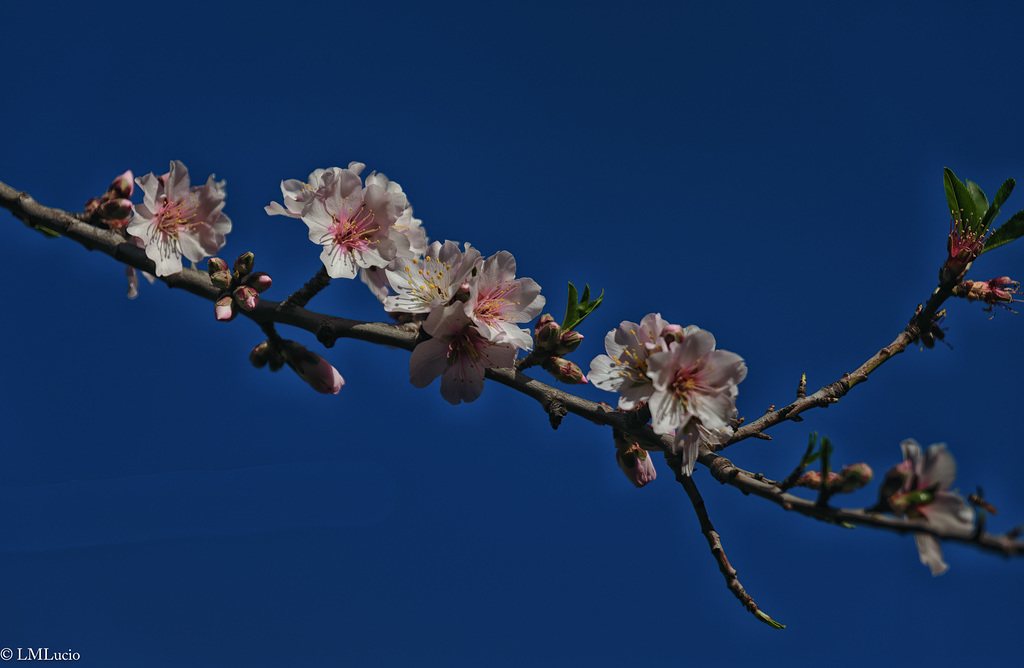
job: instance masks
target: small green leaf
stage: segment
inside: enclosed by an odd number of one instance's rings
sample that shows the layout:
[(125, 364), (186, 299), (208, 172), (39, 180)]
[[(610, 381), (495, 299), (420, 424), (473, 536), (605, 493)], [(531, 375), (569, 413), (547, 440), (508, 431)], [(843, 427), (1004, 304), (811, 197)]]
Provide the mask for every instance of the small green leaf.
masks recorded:
[(568, 300), (566, 311), (566, 315), (561, 326), (562, 331), (569, 331), (573, 330), (600, 305), (603, 300), (604, 290), (596, 300), (590, 300), (590, 293), (589, 284), (585, 285), (582, 297), (579, 297), (575, 287), (570, 281)]
[(974, 198), (969, 190), (955, 175), (950, 169), (944, 168), (943, 183), (948, 205), (955, 218), (961, 219), (961, 230), (966, 231), (966, 226), (980, 222), (981, 214), (977, 209)]
[(1012, 191), (1015, 185), (1015, 179), (1009, 177), (1000, 187), (984, 215), (982, 223), (986, 230), (998, 215), (1001, 207)]
[(784, 629), (786, 625), (778, 622), (762, 611), (758, 609), (758, 610), (752, 612), (758, 619), (775, 629)]
[(989, 207), (989, 203), (986, 195), (979, 185), (975, 182), (968, 180), (965, 185), (973, 200), (975, 211), (983, 214)]
[(49, 238), (57, 238), (62, 236), (61, 234), (55, 231), (41, 225), (33, 225), (32, 228), (40, 232), (45, 236)]
[(1010, 242), (1024, 235), (1024, 209), (1016, 213), (1000, 226), (986, 241), (983, 248), (982, 253), (984, 253)]

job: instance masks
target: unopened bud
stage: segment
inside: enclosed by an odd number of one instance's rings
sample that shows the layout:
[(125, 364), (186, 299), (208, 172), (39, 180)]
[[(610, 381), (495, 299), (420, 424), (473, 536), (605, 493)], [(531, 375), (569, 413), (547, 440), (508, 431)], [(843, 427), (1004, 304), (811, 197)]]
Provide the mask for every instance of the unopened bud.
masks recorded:
[(215, 316), (218, 321), (226, 322), (232, 320), (237, 314), (233, 305), (233, 299), (231, 295), (224, 295), (215, 302)]
[(616, 460), (620, 468), (629, 480), (638, 488), (642, 487), (656, 479), (656, 471), (649, 453), (638, 445), (634, 444), (625, 450), (617, 448), (616, 453)]
[(559, 381), (569, 384), (586, 384), (588, 381), (580, 368), (574, 363), (568, 360), (558, 357), (548, 357), (542, 364), (543, 368), (553, 375)]
[(534, 334), (535, 348), (542, 351), (553, 350), (558, 343), (561, 331), (559, 326), (550, 314), (544, 314), (537, 322), (534, 329)]
[(270, 345), (268, 341), (263, 341), (252, 349), (249, 356), (250, 363), (256, 368), (262, 368), (267, 364), (269, 355)]
[(108, 189), (105, 197), (109, 199), (122, 198), (130, 198), (134, 191), (134, 177), (131, 170), (128, 170), (113, 180)]
[(327, 394), (337, 394), (344, 385), (344, 380), (338, 371), (321, 356), (310, 351), (300, 344), (293, 341), (284, 340), (285, 346), (282, 350), (286, 362), (298, 375), (316, 391)]
[(235, 289), (232, 295), (236, 303), (244, 310), (249, 311), (255, 309), (259, 302), (259, 295), (256, 290), (248, 286), (243, 285)]
[(465, 303), (471, 298), (471, 290), (468, 282), (463, 282), (455, 292), (449, 303), (453, 303), (458, 302)]
[(569, 331), (561, 332), (553, 352), (557, 355), (563, 355), (575, 351), (582, 342), (584, 336), (577, 331), (571, 330)]
[(266, 272), (252, 272), (245, 277), (244, 284), (249, 286), (256, 290), (258, 293), (262, 293), (271, 287), (272, 283), (271, 277)]
[(219, 258), (212, 258), (208, 261), (207, 268), (211, 281), (215, 286), (226, 289), (230, 287), (232, 278), (231, 273), (226, 262)]
[(84, 212), (86, 216), (91, 218), (99, 208), (102, 202), (101, 198), (93, 197), (87, 201), (85, 205)]
[(108, 220), (118, 220), (127, 219), (131, 217), (133, 209), (132, 203), (130, 199), (120, 198), (118, 199), (111, 199), (104, 202), (99, 206), (98, 212), (101, 217)]
[(873, 472), (869, 465), (865, 463), (855, 463), (844, 467), (838, 475), (838, 480), (830, 484), (830, 489), (837, 493), (849, 493), (866, 485), (873, 479)]
[(252, 271), (254, 264), (254, 253), (250, 251), (242, 254), (235, 261), (233, 270), (236, 275), (240, 277), (246, 275)]
[(667, 345), (673, 342), (682, 342), (684, 335), (684, 331), (681, 326), (674, 324), (669, 324), (664, 327), (661, 333), (663, 339)]

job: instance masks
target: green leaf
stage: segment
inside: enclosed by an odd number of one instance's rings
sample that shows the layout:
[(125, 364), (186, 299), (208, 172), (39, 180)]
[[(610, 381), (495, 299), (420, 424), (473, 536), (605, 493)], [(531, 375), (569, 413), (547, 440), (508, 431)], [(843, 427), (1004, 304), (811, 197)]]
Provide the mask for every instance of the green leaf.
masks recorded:
[(1016, 213), (1005, 222), (987, 239), (981, 252), (984, 253), (1010, 242), (1024, 235), (1024, 209)]
[(989, 207), (989, 203), (987, 197), (979, 185), (975, 182), (968, 180), (965, 185), (973, 200), (975, 211), (979, 213), (984, 214)]
[(568, 300), (565, 317), (561, 326), (562, 331), (570, 331), (574, 329), (602, 303), (604, 292), (602, 289), (601, 295), (595, 300), (590, 300), (590, 291), (589, 284), (585, 285), (582, 297), (578, 296), (577, 290), (574, 285), (570, 282), (568, 288)]
[(948, 205), (954, 217), (961, 219), (960, 229), (965, 232), (967, 227), (976, 224), (981, 218), (981, 213), (977, 209), (973, 195), (970, 191), (955, 175), (949, 168), (944, 168), (943, 183)]
[(982, 222), (985, 229), (993, 222), (998, 215), (1001, 207), (1012, 191), (1015, 185), (1015, 179), (1009, 177), (1000, 187), (984, 215)]

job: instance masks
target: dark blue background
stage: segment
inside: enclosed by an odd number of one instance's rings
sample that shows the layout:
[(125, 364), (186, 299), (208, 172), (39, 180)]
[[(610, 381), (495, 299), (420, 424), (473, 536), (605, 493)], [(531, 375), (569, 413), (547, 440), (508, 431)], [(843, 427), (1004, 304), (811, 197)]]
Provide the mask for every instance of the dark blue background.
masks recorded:
[[(51, 205), (76, 211), (122, 170), (163, 173), (172, 158), (186, 162), (197, 184), (212, 172), (228, 181), (228, 259), (250, 249), (276, 282), (267, 297), (279, 300), (317, 271), (319, 253), (300, 222), (263, 214), (282, 180), (358, 159), (402, 184), (432, 239), (469, 241), (486, 255), (507, 248), (561, 316), (567, 280), (606, 290), (605, 304), (583, 327), (587, 340), (573, 358), (586, 368), (616, 323), (659, 310), (668, 321), (702, 326), (749, 364), (738, 407), (749, 420), (790, 400), (802, 371), (813, 389), (832, 381), (892, 340), (935, 285), (949, 230), (941, 167), (978, 182), (991, 196), (1005, 177), (1024, 178), (1021, 11), (1016, 3), (714, 3), (393, 3), (83, 5), (60, 2), (4, 7), (0, 179)], [(948, 544), (949, 574), (933, 579), (907, 536), (818, 524), (694, 474), (743, 584), (786, 631), (758, 624), (727, 592), (686, 499), (658, 456), (658, 481), (637, 491), (617, 471), (609, 432), (571, 417), (554, 433), (536, 403), (492, 383), (473, 405), (453, 406), (408, 384), (408, 353), (344, 339), (326, 353), (304, 332), (281, 332), (323, 352), (348, 380), (339, 396), (318, 396), (287, 370), (274, 374), (249, 366), (247, 351), (264, 337), (248, 320), (217, 324), (210, 304), (157, 284), (128, 302), (122, 268), (105, 256), (35, 234), (0, 211), (5, 316), (0, 331), (0, 646), (78, 651), (83, 665), (663, 665), (756, 662), (762, 665), (990, 665), (1017, 655), (1023, 563)], [(949, 304), (949, 349), (907, 350), (836, 406), (772, 430), (773, 442), (747, 441), (727, 451), (738, 465), (778, 478), (790, 472), (813, 429), (833, 439), (838, 464), (866, 460), (879, 475), (899, 460), (899, 441), (949, 442), (965, 494), (980, 483), (1001, 512), (989, 524), (1001, 532), (1024, 520), (1018, 415), (1024, 320), (959, 301)], [(353, 318), (382, 319), (383, 313), (359, 283), (336, 281), (311, 306)], [(973, 277), (1024, 276), (1024, 242), (984, 256)], [(842, 500), (854, 507), (873, 503), (876, 485)], [(614, 396), (584, 387), (588, 399), (612, 401)], [(1024, 206), (1017, 192), (1002, 218)]]

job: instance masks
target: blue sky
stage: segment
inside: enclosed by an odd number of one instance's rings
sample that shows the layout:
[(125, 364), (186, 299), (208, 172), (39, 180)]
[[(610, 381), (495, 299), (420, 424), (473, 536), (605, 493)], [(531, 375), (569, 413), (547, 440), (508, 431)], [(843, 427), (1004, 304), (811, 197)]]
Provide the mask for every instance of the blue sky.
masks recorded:
[[(357, 159), (401, 184), (432, 239), (469, 241), (486, 254), (509, 249), (561, 317), (567, 281), (606, 290), (605, 304), (584, 324), (585, 343), (572, 358), (586, 368), (609, 328), (658, 310), (668, 321), (702, 326), (749, 365), (737, 405), (748, 420), (789, 401), (802, 371), (813, 388), (831, 382), (892, 340), (935, 285), (949, 227), (940, 174), (946, 165), (992, 194), (1006, 177), (1024, 178), (1019, 7), (1009, 3), (705, 4), (340, 4), (286, 11), (275, 3), (87, 6), (61, 3), (5, 9), (2, 180), (50, 205), (75, 211), (125, 169), (162, 173), (178, 158), (199, 182), (212, 172), (227, 180), (228, 258), (250, 249), (275, 282), (267, 298), (281, 299), (317, 271), (319, 253), (300, 222), (263, 214), (283, 180)], [(700, 466), (694, 475), (742, 583), (767, 612), (790, 626), (777, 632), (753, 620), (726, 590), (684, 494), (659, 458), (657, 482), (637, 491), (617, 471), (609, 432), (574, 418), (553, 432), (534, 402), (493, 384), (474, 405), (449, 406), (434, 386), (418, 391), (408, 383), (408, 353), (347, 340), (324, 352), (348, 381), (339, 396), (315, 395), (296, 376), (251, 368), (247, 351), (264, 337), (249, 320), (216, 323), (210, 304), (156, 284), (127, 301), (123, 270), (107, 257), (33, 233), (0, 211), (5, 301), (0, 500), (1, 646), (77, 650), (83, 665), (600, 665), (734, 662), (733, 647), (755, 650), (764, 665), (855, 665), (884, 656), (889, 665), (989, 664), (1010, 657), (1021, 623), (1022, 564), (950, 544), (947, 575), (931, 578), (907, 536), (821, 525), (715, 483)], [(726, 452), (739, 465), (779, 479), (792, 469), (813, 429), (831, 437), (841, 463), (865, 461), (880, 474), (899, 460), (899, 441), (947, 442), (958, 463), (961, 491), (980, 484), (1000, 512), (989, 525), (1000, 532), (1024, 521), (1024, 499), (1014, 478), (1024, 465), (1014, 416), (1021, 399), (1021, 316), (950, 302), (946, 348), (906, 351), (835, 406), (772, 430), (773, 442), (745, 441)], [(360, 284), (336, 280), (311, 306), (328, 313), (377, 320), (384, 315)], [(1024, 275), (1024, 242), (984, 255), (971, 272), (975, 279)], [(873, 486), (844, 500), (853, 507), (874, 503)], [(1005, 205), (1003, 218), (1024, 206), (1019, 192)], [(311, 335), (282, 330), (283, 335), (316, 347)], [(587, 399), (611, 401), (614, 396), (584, 387)]]

